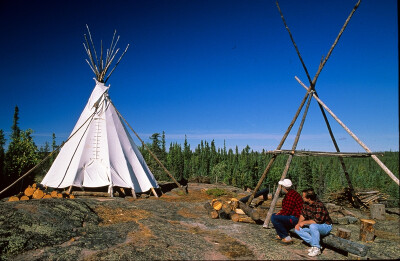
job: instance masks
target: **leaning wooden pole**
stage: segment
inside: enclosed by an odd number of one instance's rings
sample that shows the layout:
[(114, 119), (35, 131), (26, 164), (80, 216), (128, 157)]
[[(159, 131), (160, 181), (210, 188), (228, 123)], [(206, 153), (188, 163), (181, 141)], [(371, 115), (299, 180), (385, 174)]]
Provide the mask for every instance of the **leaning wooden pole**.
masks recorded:
[[(280, 150), (284, 143), (291, 130), (297, 119), (303, 107), (308, 96), (308, 92), (302, 100), (300, 105), (297, 110), (295, 115), (288, 127), (279, 144), (277, 147), (277, 150)], [(274, 154), (270, 160), (262, 175), (257, 184), (252, 194), (246, 204), (250, 205), (260, 187), (262, 183), (266, 177), (274, 162), (278, 154)]]
[(310, 82), (311, 86), (315, 86), (317, 80), (319, 76), (319, 75), (330, 56), (332, 52), (335, 47), (341, 36), (348, 24), (352, 16), (360, 4), (361, 2), (361, 0), (359, 0), (356, 4), (346, 20), (339, 33), (337, 37), (331, 47), (326, 56), (320, 64), (317, 72), (314, 77), (312, 82), (311, 83)]
[[(313, 93), (313, 97), (317, 100), (319, 104), (323, 106), (326, 111), (339, 123), (354, 140), (362, 147), (363, 147), (366, 152), (371, 153), (373, 152), (354, 134), (337, 116), (323, 103), (323, 102), (318, 96)], [(371, 156), (377, 163), (396, 184), (400, 186), (399, 181), (399, 180), (384, 164), (376, 155), (372, 154)], [(301, 85), (302, 86), (307, 89), (307, 87), (300, 80), (296, 75), (296, 79)]]
[[(355, 193), (351, 180), (344, 161), (342, 156), (338, 156), (340, 162), (345, 175), (346, 180), (348, 184), (351, 196), (351, 203), (352, 203), (354, 207), (359, 208), (362, 203)], [(320, 109), (329, 132), (331, 138), (335, 148), (338, 153), (340, 153), (340, 150), (335, 138), (328, 119), (324, 110), (322, 106), (318, 103)], [(318, 96), (317, 92), (315, 90), (314, 95)]]
[[(306, 107), (300, 124), (297, 132), (295, 140), (292, 147), (292, 151), (294, 152), (297, 146), (303, 126), (304, 126), (305, 121), (308, 111), (312, 99), (312, 95), (313, 91), (307, 93), (309, 94), (309, 95)], [(269, 209), (265, 220), (263, 226), (264, 228), (268, 228), (269, 223), (272, 215), (273, 214), (276, 203), (279, 197), (279, 194), (281, 190), (281, 185), (279, 185), (275, 193)], [(289, 169), (294, 154), (290, 154), (287, 161), (283, 172), (280, 180), (281, 180), (285, 179)]]
[(111, 103), (117, 113), (121, 119), (125, 120), (124, 121), (127, 125), (141, 142), (146, 149), (147, 149), (150, 154), (162, 168), (178, 187), (183, 188), (183, 186), (177, 182), (175, 178), (173, 176), (166, 168), (163, 164), (157, 157), (148, 147), (145, 143), (133, 129), (129, 123), (126, 120), (120, 113), (116, 108), (114, 104), (110, 101)]
[[(321, 62), (318, 69), (317, 73), (315, 75), (312, 81), (310, 77), (306, 66), (299, 51), (288, 26), (287, 25), (282, 12), (279, 6), (278, 2), (276, 2), (277, 7), (280, 13), (281, 17), (286, 29), (288, 32), (292, 42), (300, 60), (305, 71), (310, 84), (311, 90), (315, 90), (315, 85), (318, 77), (323, 68), (330, 56), (333, 50), (337, 44), (341, 36), (355, 11), (358, 7), (361, 1), (359, 0), (346, 20), (334, 42), (325, 58)], [(339, 157), (341, 164), (345, 174), (346, 179), (348, 183), (352, 197), (352, 202), (357, 208), (360, 202), (356, 196), (346, 167), (343, 158)], [(337, 144), (328, 120), (324, 111), (321, 105), (319, 104), (320, 109), (323, 115), (325, 121), (332, 140), (337, 151), (340, 152), (339, 148)]]

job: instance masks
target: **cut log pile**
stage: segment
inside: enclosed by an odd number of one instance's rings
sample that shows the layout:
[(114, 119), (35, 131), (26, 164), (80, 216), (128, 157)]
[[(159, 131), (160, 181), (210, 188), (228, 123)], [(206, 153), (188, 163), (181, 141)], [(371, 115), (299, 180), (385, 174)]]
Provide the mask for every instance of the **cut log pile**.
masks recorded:
[(27, 187), (24, 191), (14, 196), (11, 196), (8, 201), (15, 201), (26, 200), (37, 199), (58, 198), (71, 198), (71, 199), (75, 198), (75, 196), (66, 192), (61, 192), (61, 193), (55, 190), (51, 191), (51, 192), (46, 188), (36, 184), (32, 184)]
[[(382, 204), (386, 204), (390, 196), (388, 194), (380, 192), (380, 191), (375, 190), (373, 191), (359, 191), (354, 194), (361, 200), (361, 202), (365, 205), (369, 207), (370, 205), (378, 203)], [(328, 199), (329, 202), (339, 205), (346, 205), (350, 206), (349, 199), (351, 198), (351, 194), (349, 190), (345, 189), (345, 190), (339, 192), (331, 193)]]
[[(230, 219), (235, 222), (253, 223), (257, 223), (261, 222), (265, 219), (272, 200), (264, 200), (265, 197), (261, 196), (254, 199), (249, 207), (243, 201), (243, 199), (239, 199), (233, 198), (228, 201), (226, 201), (219, 199), (214, 199), (210, 202), (205, 203), (204, 207), (208, 213), (209, 217), (214, 219), (218, 218), (225, 219)], [(280, 197), (276, 205), (277, 208), (281, 207), (282, 203), (282, 199)]]

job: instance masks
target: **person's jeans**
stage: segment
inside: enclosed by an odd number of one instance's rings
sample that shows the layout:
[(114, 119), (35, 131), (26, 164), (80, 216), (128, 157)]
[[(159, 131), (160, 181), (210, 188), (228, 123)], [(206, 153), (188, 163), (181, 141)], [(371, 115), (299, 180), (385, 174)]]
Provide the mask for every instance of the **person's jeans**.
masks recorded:
[(279, 237), (283, 239), (289, 235), (288, 231), (293, 228), (295, 227), (295, 226), (298, 222), (298, 218), (294, 216), (288, 216), (273, 214), (271, 217), (271, 221)]
[(332, 225), (324, 224), (311, 224), (308, 227), (304, 227), (299, 230), (294, 229), (296, 230), (295, 231), (302, 239), (313, 247), (316, 247), (321, 248), (320, 243), (320, 236), (325, 236), (329, 234), (332, 229)]

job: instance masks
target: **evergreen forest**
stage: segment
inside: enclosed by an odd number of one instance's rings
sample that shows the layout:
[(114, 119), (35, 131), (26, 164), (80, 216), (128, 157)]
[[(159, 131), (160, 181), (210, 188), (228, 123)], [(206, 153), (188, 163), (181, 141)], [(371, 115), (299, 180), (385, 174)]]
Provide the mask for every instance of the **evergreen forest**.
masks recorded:
[[(150, 142), (146, 144), (157, 157), (178, 181), (206, 181), (212, 183), (222, 183), (245, 189), (255, 187), (263, 173), (272, 155), (265, 152), (254, 151), (248, 146), (239, 151), (238, 147), (226, 149), (225, 142), (223, 148), (216, 148), (214, 140), (210, 142), (203, 140), (195, 148), (191, 147), (186, 138), (183, 144), (174, 143), (166, 144), (164, 132), (154, 134), (150, 137)], [(21, 191), (29, 184), (40, 182), (56, 157), (56, 152), (48, 157), (50, 153), (58, 148), (53, 134), (51, 144), (47, 141), (44, 146), (38, 148), (32, 137), (33, 130), (21, 130), (18, 125), (19, 117), (18, 107), (15, 107), (14, 116), (8, 148), (5, 148), (6, 140), (3, 130), (0, 130), (0, 191), (6, 187), (47, 157), (48, 159), (20, 182), (1, 196), (2, 197), (13, 195)], [(341, 164), (337, 157), (322, 157), (302, 156), (293, 158), (287, 177), (291, 179), (298, 191), (308, 187), (313, 187), (320, 196), (343, 190), (348, 186)], [(399, 187), (378, 165), (372, 158), (343, 158), (355, 190), (369, 189), (382, 191), (390, 195), (394, 201), (398, 203), (399, 197)], [(261, 188), (274, 188), (282, 175), (288, 156), (284, 155), (278, 155)], [(171, 179), (149, 153), (145, 146), (139, 144), (138, 146), (150, 169), (158, 181), (171, 181)], [(398, 177), (399, 173), (399, 152), (386, 151), (377, 155), (386, 166)]]

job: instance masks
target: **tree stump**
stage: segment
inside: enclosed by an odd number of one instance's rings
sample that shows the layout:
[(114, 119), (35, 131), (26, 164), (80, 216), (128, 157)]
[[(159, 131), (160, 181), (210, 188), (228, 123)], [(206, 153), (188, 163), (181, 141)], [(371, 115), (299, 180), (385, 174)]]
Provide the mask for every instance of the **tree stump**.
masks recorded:
[(385, 220), (385, 205), (381, 204), (372, 204), (370, 207), (370, 211), (371, 217), (372, 219), (381, 220)]
[(336, 235), (337, 236), (344, 239), (350, 239), (351, 233), (351, 231), (346, 229), (340, 228), (338, 228)]
[(377, 223), (373, 220), (361, 219), (360, 233), (360, 237), (359, 239), (364, 242), (373, 242), (375, 235), (375, 231), (374, 224)]

